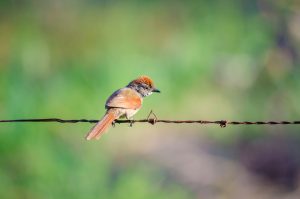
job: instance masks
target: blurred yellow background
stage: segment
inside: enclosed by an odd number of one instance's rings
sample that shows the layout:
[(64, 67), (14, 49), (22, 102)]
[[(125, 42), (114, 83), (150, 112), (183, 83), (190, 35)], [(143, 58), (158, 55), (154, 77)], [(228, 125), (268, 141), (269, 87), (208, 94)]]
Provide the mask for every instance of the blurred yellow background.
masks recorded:
[[(124, 1), (68, 0), (64, 1), (10, 0), (0, 0), (0, 119), (39, 118), (55, 117), (67, 119), (99, 119), (105, 112), (104, 105), (107, 98), (111, 93), (141, 75), (149, 75), (162, 92), (144, 99), (143, 108), (134, 119), (146, 118), (151, 109), (161, 119), (181, 119), (257, 121), (272, 120), (299, 120), (300, 80), (299, 76), (300, 56), (300, 3), (296, 1), (265, 0), (167, 1)], [(299, 183), (300, 155), (299, 126), (232, 126), (222, 129), (216, 125), (136, 124), (131, 128), (126, 124), (117, 125), (104, 135), (100, 141), (86, 142), (83, 137), (93, 125), (87, 123), (69, 124), (47, 123), (1, 123), (0, 128), (0, 198), (50, 198), (132, 198), (298, 198), (300, 193)]]

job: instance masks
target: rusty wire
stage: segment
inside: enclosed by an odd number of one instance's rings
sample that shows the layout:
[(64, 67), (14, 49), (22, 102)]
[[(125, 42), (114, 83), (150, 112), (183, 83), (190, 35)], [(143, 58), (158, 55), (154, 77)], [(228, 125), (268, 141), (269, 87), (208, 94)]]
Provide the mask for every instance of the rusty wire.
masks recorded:
[[(247, 121), (236, 121), (218, 120), (214, 121), (202, 120), (172, 120), (158, 119), (155, 115), (154, 119), (152, 116), (152, 118), (148, 117), (147, 119), (133, 120), (115, 120), (114, 124), (115, 123), (119, 124), (124, 123), (134, 124), (135, 123), (149, 123), (153, 125), (157, 123), (168, 123), (181, 124), (185, 123), (189, 124), (193, 123), (200, 124), (217, 124), (221, 126), (219, 127), (225, 127), (228, 125), (285, 125), (300, 124), (300, 121), (253, 121), (255, 122)], [(67, 123), (96, 123), (100, 120), (93, 120), (95, 119), (90, 120), (86, 119), (71, 119), (49, 118), (40, 118), (38, 119), (24, 119), (4, 120), (0, 120), (0, 123), (4, 123), (25, 122), (48, 122)]]

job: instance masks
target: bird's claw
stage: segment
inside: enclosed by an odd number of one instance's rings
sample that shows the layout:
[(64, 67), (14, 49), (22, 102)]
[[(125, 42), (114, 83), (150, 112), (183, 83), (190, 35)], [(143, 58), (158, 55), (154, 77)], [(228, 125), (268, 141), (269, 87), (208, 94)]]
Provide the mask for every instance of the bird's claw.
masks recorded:
[(116, 125), (116, 121), (113, 121), (112, 123), (112, 127), (115, 127)]
[(129, 126), (132, 127), (134, 123), (134, 121), (135, 120), (131, 119), (129, 121)]

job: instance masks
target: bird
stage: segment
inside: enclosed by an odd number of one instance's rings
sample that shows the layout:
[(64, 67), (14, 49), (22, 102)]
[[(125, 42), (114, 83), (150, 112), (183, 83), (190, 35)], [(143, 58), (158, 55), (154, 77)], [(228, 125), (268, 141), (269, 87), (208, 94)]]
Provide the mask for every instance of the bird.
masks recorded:
[(102, 118), (88, 133), (85, 138), (86, 140), (99, 139), (114, 122), (116, 120), (123, 117), (126, 117), (126, 119), (130, 119), (141, 109), (144, 98), (150, 95), (155, 92), (156, 93), (160, 93), (160, 90), (155, 87), (153, 82), (151, 78), (147, 76), (143, 75), (136, 79), (131, 81), (126, 87), (116, 90), (107, 100), (105, 104), (106, 113)]

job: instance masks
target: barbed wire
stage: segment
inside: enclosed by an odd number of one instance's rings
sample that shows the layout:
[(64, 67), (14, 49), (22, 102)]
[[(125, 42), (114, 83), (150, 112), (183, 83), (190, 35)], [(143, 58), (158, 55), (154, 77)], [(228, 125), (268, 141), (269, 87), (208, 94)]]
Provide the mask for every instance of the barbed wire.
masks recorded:
[[(158, 119), (155, 115), (155, 118), (151, 118), (136, 120), (116, 120), (113, 122), (118, 124), (127, 123), (131, 124), (138, 123), (148, 123), (153, 125), (157, 123), (166, 123), (183, 124), (185, 123), (190, 124), (194, 123), (199, 124), (216, 124), (221, 126), (219, 127), (225, 127), (228, 125), (293, 125), (300, 124), (300, 121), (246, 121), (236, 121), (218, 120), (214, 121), (202, 120), (172, 120)], [(6, 123), (25, 122), (47, 122), (68, 123), (96, 123), (100, 120), (88, 119), (70, 119), (50, 118), (40, 118), (36, 119), (24, 119), (4, 120), (0, 120), (0, 123)]]

